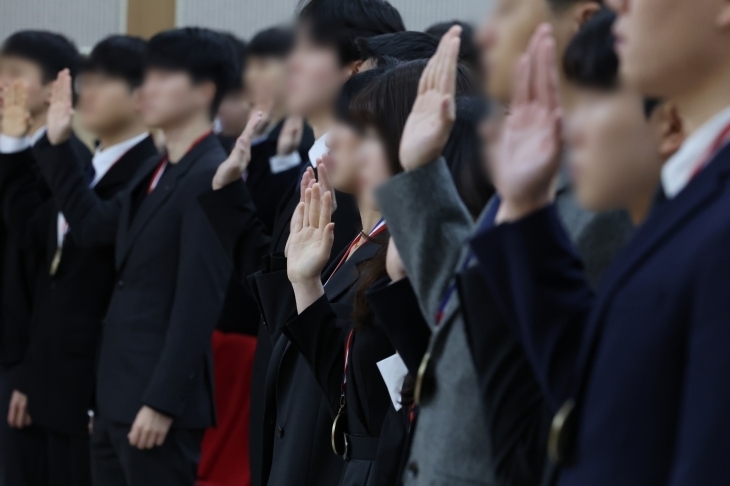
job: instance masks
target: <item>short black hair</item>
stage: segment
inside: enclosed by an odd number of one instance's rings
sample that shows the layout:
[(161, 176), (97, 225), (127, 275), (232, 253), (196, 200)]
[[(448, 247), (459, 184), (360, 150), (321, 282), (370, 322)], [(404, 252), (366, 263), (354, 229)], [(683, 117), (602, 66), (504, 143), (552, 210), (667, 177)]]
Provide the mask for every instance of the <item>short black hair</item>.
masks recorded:
[(471, 24), (458, 20), (437, 23), (427, 28), (425, 32), (435, 36), (439, 39), (452, 27), (458, 24), (462, 29), (459, 59), (471, 68), (476, 70), (479, 62), (479, 50), (474, 41), (474, 30)]
[(93, 49), (88, 57), (81, 61), (80, 69), (81, 73), (97, 72), (121, 79), (128, 83), (131, 89), (137, 88), (141, 85), (144, 75), (146, 41), (141, 38), (124, 35), (112, 35), (99, 42)]
[(222, 34), (230, 43), (234, 51), (236, 59), (239, 61), (237, 79), (239, 82), (230, 88), (229, 93), (234, 92), (239, 92), (244, 89), (244, 85), (245, 81), (244, 77), (248, 53), (248, 45), (244, 40), (229, 32), (223, 32)]
[(547, 0), (549, 7), (555, 12), (563, 12), (569, 8), (575, 5), (583, 3), (595, 3), (600, 5), (604, 5), (604, 0)]
[[(615, 49), (615, 39), (612, 31), (612, 27), (616, 19), (616, 14), (611, 10), (603, 8), (595, 16), (585, 23), (566, 48), (563, 58), (563, 70), (567, 80), (579, 86), (601, 90), (612, 90), (617, 88), (619, 84), (619, 59)], [(645, 113), (648, 117), (662, 100), (647, 98), (644, 102)]]
[(194, 82), (211, 81), (216, 85), (216, 91), (211, 107), (211, 117), (216, 113), (222, 100), (228, 91), (240, 85), (241, 81), (240, 61), (230, 40), (224, 35), (209, 29), (194, 27), (185, 27), (166, 31), (153, 36), (148, 43), (146, 53), (146, 68), (158, 68), (177, 71), (183, 71), (189, 74)]
[(383, 34), (405, 31), (405, 27), (399, 11), (385, 0), (303, 0), (300, 4), (298, 23), (300, 27), (305, 25), (314, 41), (326, 45), (332, 46), (336, 48), (343, 65), (359, 60), (360, 56), (359, 50), (356, 44), (356, 38), (365, 38)]
[(280, 26), (265, 29), (256, 33), (249, 43), (248, 48), (248, 56), (284, 58), (290, 53), (294, 43), (294, 32), (290, 27)]
[(356, 42), (360, 52), (360, 59), (364, 61), (370, 59), (375, 59), (378, 66), (384, 57), (388, 57), (404, 61), (431, 58), (436, 52), (440, 39), (433, 35), (427, 33), (415, 31), (404, 31), (400, 32), (384, 34), (367, 38), (358, 38)]
[(25, 30), (14, 33), (4, 42), (0, 55), (7, 57), (16, 57), (23, 58), (38, 64), (42, 70), (43, 82), (48, 83), (56, 79), (59, 72), (68, 68), (73, 79), (78, 72), (80, 56), (75, 44), (63, 35), (47, 31), (33, 30)]

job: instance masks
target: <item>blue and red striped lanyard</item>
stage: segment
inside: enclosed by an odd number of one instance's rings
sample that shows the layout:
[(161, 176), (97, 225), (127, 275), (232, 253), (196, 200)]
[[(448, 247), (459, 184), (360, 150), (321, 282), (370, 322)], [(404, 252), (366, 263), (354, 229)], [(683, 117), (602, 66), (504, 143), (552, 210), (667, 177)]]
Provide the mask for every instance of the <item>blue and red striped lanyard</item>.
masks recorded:
[[(330, 275), (324, 285), (326, 286), (335, 274), (347, 260), (354, 247), (360, 242), (364, 235), (361, 233), (352, 241), (347, 250), (332, 273)], [(387, 229), (387, 225), (382, 217), (379, 222), (375, 226), (367, 236), (369, 238), (376, 236), (381, 233)]]

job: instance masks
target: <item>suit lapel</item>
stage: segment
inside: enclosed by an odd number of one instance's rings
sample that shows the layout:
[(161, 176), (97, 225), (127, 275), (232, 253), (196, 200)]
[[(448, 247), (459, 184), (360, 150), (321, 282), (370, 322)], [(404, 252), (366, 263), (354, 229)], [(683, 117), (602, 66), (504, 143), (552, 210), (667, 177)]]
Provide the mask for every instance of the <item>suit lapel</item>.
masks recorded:
[(683, 191), (673, 199), (658, 206), (639, 230), (627, 246), (616, 259), (615, 263), (607, 273), (597, 302), (588, 325), (577, 363), (577, 372), (582, 374), (577, 384), (581, 388), (587, 377), (594, 350), (599, 340), (605, 315), (617, 291), (656, 249), (671, 239), (671, 235), (676, 232), (698, 212), (715, 198), (721, 186), (722, 179), (730, 172), (730, 146), (726, 146), (701, 173), (697, 175)]
[(99, 194), (103, 194), (108, 191), (114, 191), (116, 187), (125, 186), (133, 178), (135, 173), (140, 169), (149, 158), (157, 154), (157, 150), (151, 136), (149, 136), (130, 149), (118, 160), (98, 182), (93, 189)]
[[(330, 279), (326, 282), (325, 289), (325, 293), (331, 303), (336, 300), (353, 287), (359, 278), (358, 264), (373, 258), (378, 251), (382, 248), (382, 245), (371, 241), (367, 241), (355, 251), (349, 259), (343, 263), (337, 271), (332, 275), (332, 270), (325, 274)], [(343, 256), (337, 259), (337, 263), (333, 262), (334, 267), (331, 267), (333, 271)], [(341, 254), (344, 255), (347, 249)]]

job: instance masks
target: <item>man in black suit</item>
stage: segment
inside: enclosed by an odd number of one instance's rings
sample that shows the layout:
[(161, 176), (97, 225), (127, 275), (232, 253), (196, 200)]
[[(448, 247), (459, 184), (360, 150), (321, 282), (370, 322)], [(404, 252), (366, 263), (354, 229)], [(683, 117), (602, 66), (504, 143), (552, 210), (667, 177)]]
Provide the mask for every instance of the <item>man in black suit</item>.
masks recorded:
[(231, 268), (196, 198), (207, 188), (218, 166), (227, 157), (212, 131), (212, 119), (226, 90), (236, 82), (237, 67), (233, 49), (223, 36), (206, 29), (188, 28), (167, 31), (152, 37), (147, 46), (145, 80), (142, 87), (142, 112), (147, 125), (162, 129), (167, 153), (147, 159), (124, 191), (110, 201), (103, 201), (89, 188), (78, 165), (63, 157), (71, 127), (70, 78), (64, 70), (56, 82), (48, 132), (49, 156), (41, 161), (42, 171), (80, 246), (91, 247), (115, 245), (116, 281), (105, 318), (98, 361), (96, 408), (91, 446), (92, 478), (97, 485), (193, 485), (204, 429), (215, 422), (212, 382), (211, 334), (219, 316)]
[[(312, 482), (327, 484), (338, 479), (342, 461), (317, 441), (309, 471), (293, 470), (287, 466), (288, 455), (312, 449), (315, 441), (301, 438), (325, 435), (331, 421), (325, 400), (310, 370), (298, 352), (287, 343), (286, 337), (272, 337), (263, 322), (260, 327), (255, 359), (252, 389), (250, 441), (252, 480), (253, 485), (308, 484)], [(303, 116), (312, 128), (316, 139), (306, 159), (313, 168), (327, 151), (326, 137), (334, 122), (336, 100), (344, 81), (357, 72), (363, 66), (355, 39), (405, 30), (401, 17), (391, 5), (381, 0), (313, 0), (305, 4), (299, 15), (294, 49), (288, 59), (289, 77), (287, 102), (289, 114)], [(284, 251), (289, 234), (291, 218), (300, 199), (301, 177), (289, 187), (278, 208), (270, 239), (261, 235), (249, 194), (241, 178), (249, 161), (234, 150), (231, 158), (223, 165), (214, 185), (215, 190), (201, 198), (201, 203), (233, 261), (237, 275), (243, 279), (260, 268), (262, 255)], [(333, 215), (335, 238), (332, 254), (336, 255), (350, 243), (360, 227), (359, 215), (352, 198), (337, 194), (337, 209)], [(277, 428), (277, 386), (302, 386), (302, 393), (287, 393), (307, 407), (299, 416), (307, 416), (297, 425), (304, 435), (293, 429)], [(307, 375), (306, 383), (296, 382), (296, 377)], [(318, 468), (315, 464), (327, 464)]]
[[(34, 289), (29, 348), (13, 374), (13, 399), (10, 405), (9, 423), (26, 442), (36, 441), (33, 457), (18, 456), (23, 478), (13, 478), (13, 484), (91, 485), (89, 461), (89, 411), (92, 407), (97, 346), (115, 275), (113, 246), (90, 249), (78, 246), (74, 239), (74, 234), (55, 202), (38, 189), (34, 159), (43, 159), (46, 151), (55, 149), (39, 141), (33, 154), (29, 152), (25, 160), (18, 158), (0, 166), (0, 181), (6, 190), (3, 211), (10, 235), (22, 249), (31, 253), (39, 263)], [(82, 66), (82, 74), (79, 78), (80, 96), (78, 107), (85, 126), (97, 136), (100, 143), (93, 158), (77, 156), (76, 164), (86, 170), (89, 184), (101, 199), (109, 200), (123, 189), (142, 163), (156, 153), (156, 148), (141, 119), (139, 89), (142, 79), (145, 41), (125, 36), (113, 36), (99, 43)], [(32, 425), (26, 426), (25, 416), (31, 416)]]
[[(0, 84), (3, 89), (3, 121), (0, 138), (0, 167), (17, 164), (35, 166), (30, 149), (44, 133), (52, 82), (59, 70), (66, 68), (75, 74), (78, 61), (78, 52), (73, 44), (63, 36), (46, 31), (21, 31), (10, 36), (2, 47), (0, 67)], [(3, 222), (0, 226), (0, 272), (2, 276), (0, 324), (0, 419), (0, 484), (23, 485), (18, 479), (21, 465), (19, 457), (34, 457), (37, 453), (34, 442), (15, 437), (12, 444), (7, 444), (13, 434), (7, 420), (12, 391), (11, 381), (18, 364), (25, 354), (30, 334), (29, 321), (32, 303), (32, 289), (37, 262), (33, 255), (21, 249), (15, 239), (9, 237), (7, 227)], [(91, 158), (88, 149), (74, 136), (73, 147), (80, 158)], [(22, 415), (22, 421), (30, 421), (28, 416)], [(6, 482), (5, 475), (11, 475)]]

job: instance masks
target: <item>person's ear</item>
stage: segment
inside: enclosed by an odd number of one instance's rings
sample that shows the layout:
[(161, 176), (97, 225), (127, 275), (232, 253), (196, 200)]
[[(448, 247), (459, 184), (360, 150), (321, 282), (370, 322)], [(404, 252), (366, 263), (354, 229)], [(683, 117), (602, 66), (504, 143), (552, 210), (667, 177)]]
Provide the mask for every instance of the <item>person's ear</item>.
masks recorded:
[(724, 30), (730, 28), (730, 2), (725, 2), (724, 6), (721, 9), (717, 19), (717, 24), (719, 28)]
[(658, 144), (658, 151), (661, 157), (665, 160), (675, 154), (683, 144), (685, 139), (685, 135), (683, 123), (676, 106), (670, 102), (665, 102), (656, 108), (655, 111), (651, 116), (651, 121), (656, 125), (659, 143)]
[(131, 89), (131, 100), (133, 109), (137, 114), (141, 113), (142, 107), (142, 90), (141, 86)]
[(364, 60), (358, 60), (350, 63), (345, 66), (345, 73), (347, 80), (354, 75), (359, 73), (363, 68)]
[(566, 14), (572, 19), (573, 29), (572, 35), (577, 34), (579, 30), (583, 27), (583, 25), (593, 18), (602, 8), (601, 3), (594, 1), (587, 1), (585, 2), (579, 2), (573, 5)]
[(217, 88), (214, 82), (210, 81), (207, 81), (201, 84), (201, 89), (204, 95), (205, 100), (208, 106), (212, 104), (216, 94)]

